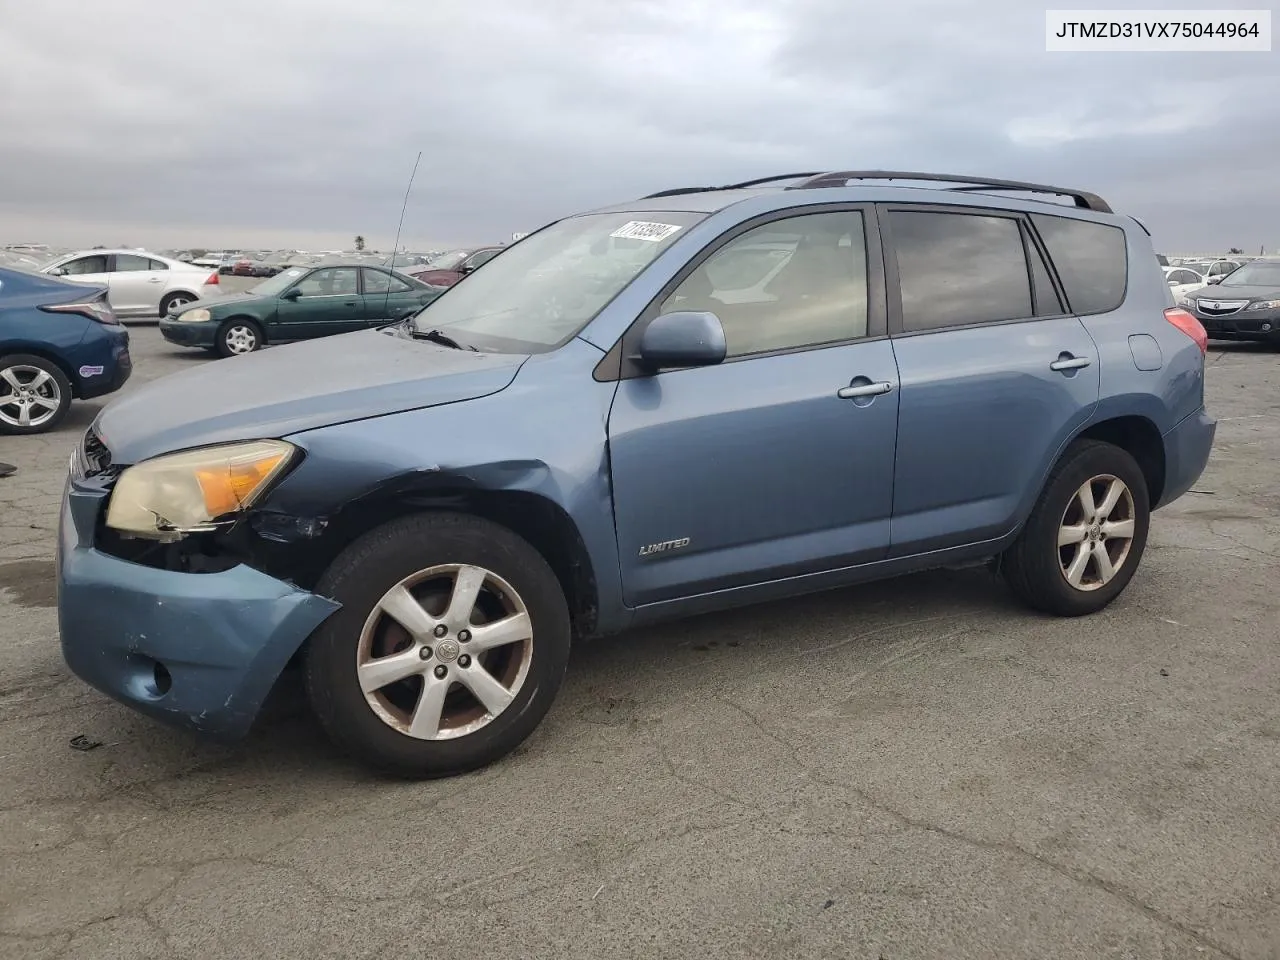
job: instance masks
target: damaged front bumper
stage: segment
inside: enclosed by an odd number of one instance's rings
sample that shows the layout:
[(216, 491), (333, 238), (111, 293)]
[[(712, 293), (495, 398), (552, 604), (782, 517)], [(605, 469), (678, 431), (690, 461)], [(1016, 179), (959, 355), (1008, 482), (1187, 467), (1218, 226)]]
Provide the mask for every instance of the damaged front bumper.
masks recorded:
[(223, 739), (235, 739), (246, 734), (284, 667), (314, 629), (339, 608), (339, 604), (242, 565), (217, 573), (174, 572), (132, 563), (94, 548), (94, 533), (108, 495), (102, 490), (68, 483), (60, 517), (57, 565), (58, 611), (63, 657), (79, 678), (123, 703), (155, 718)]

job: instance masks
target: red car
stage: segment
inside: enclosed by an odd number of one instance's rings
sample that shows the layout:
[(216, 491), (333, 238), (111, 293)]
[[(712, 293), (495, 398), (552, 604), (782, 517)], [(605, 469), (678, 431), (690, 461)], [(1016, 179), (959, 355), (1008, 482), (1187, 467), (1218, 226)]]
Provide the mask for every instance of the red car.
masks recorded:
[(401, 270), (422, 282), (435, 286), (450, 286), (491, 259), (503, 250), (501, 245), (452, 251), (441, 255), (423, 265)]
[(236, 261), (232, 268), (232, 274), (236, 276), (254, 276), (254, 261), (248, 258), (242, 258)]

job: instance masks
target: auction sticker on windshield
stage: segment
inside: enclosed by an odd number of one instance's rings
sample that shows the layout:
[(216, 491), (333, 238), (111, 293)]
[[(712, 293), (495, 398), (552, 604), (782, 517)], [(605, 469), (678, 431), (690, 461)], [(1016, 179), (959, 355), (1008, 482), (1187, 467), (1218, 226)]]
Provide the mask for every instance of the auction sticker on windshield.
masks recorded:
[(610, 236), (614, 238), (643, 240), (653, 242), (661, 242), (669, 237), (679, 230), (681, 226), (654, 222), (636, 221), (630, 221), (617, 229)]

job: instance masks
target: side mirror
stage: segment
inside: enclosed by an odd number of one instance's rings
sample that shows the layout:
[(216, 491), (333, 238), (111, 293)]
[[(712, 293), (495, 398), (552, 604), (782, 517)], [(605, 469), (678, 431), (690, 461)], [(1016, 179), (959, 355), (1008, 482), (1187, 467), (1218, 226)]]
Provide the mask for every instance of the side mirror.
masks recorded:
[(51, 275), (60, 277), (67, 275), (67, 270), (64, 266), (59, 266), (49, 271)]
[(655, 317), (644, 330), (639, 347), (638, 359), (643, 365), (655, 371), (666, 368), (684, 368), (715, 365), (724, 361), (727, 351), (725, 335), (719, 318), (711, 312), (675, 312)]
[(289, 301), (296, 301), (301, 295), (299, 288), (293, 287), (286, 291), (281, 295), (281, 299)]
[(1206, 282), (1211, 285), (1218, 284), (1222, 281), (1222, 275), (1207, 278)]

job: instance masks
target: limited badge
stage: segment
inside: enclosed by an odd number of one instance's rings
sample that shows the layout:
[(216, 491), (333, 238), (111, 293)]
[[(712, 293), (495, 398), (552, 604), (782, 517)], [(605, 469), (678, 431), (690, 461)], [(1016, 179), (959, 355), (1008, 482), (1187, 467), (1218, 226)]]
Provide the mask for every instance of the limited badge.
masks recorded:
[(86, 365), (79, 368), (79, 374), (83, 377), (87, 377), (101, 375), (104, 373), (104, 367), (100, 366), (92, 366)]

